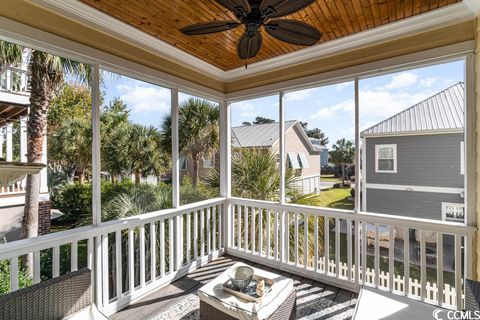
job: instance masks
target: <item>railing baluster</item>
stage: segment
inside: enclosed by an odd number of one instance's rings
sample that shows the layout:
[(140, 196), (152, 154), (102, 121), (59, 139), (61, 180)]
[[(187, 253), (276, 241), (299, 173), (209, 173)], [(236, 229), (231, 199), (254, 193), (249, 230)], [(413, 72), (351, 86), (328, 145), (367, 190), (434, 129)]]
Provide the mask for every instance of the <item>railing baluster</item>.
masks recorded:
[(394, 241), (395, 243), (394, 234), (394, 227), (390, 225), (389, 228), (389, 291), (393, 293), (394, 287), (394, 281), (393, 283), (394, 275)]
[(261, 208), (259, 208), (258, 217), (258, 231), (259, 229), (258, 236), (258, 248), (259, 256), (262, 256), (263, 254), (263, 209)]
[(426, 252), (425, 235), (425, 231), (423, 230), (419, 230), (420, 234), (420, 251), (421, 271), (421, 275), (420, 279), (421, 281), (421, 299), (424, 301), (426, 298)]
[(267, 254), (267, 258), (269, 258), (271, 254), (271, 244), (270, 240), (271, 232), (271, 213), (270, 209), (267, 209), (267, 219), (266, 236)]
[(335, 269), (336, 277), (338, 278), (340, 275), (340, 220), (339, 218), (335, 218), (335, 264), (336, 268)]
[(274, 213), (274, 237), (274, 258), (275, 260), (279, 259), (279, 237), (278, 239), (279, 231), (279, 214), (278, 210), (275, 210)]
[(443, 281), (443, 272), (444, 268), (443, 257), (443, 235), (441, 232), (437, 232), (437, 286), (438, 290), (437, 297), (437, 301), (439, 306), (442, 306), (443, 302), (443, 290), (444, 286)]
[(202, 258), (205, 254), (205, 214), (204, 209), (201, 209), (200, 212), (200, 246), (201, 244), (200, 251), (200, 257)]
[(162, 279), (165, 275), (165, 263), (166, 265), (165, 256), (165, 220), (163, 219), (161, 220), (160, 221), (160, 275)]
[(348, 281), (352, 281), (352, 222), (351, 220), (347, 220), (347, 263), (348, 269), (347, 267), (348, 276), (347, 274)]
[(360, 235), (361, 237), (360, 228), (360, 222), (357, 220), (355, 220), (355, 234), (354, 238), (355, 244), (355, 257), (354, 261), (355, 265), (355, 283), (357, 288), (359, 287), (360, 283), (360, 250), (361, 246)]
[(198, 225), (198, 219), (199, 213), (200, 212), (196, 211), (194, 213), (194, 237), (194, 260), (196, 261), (198, 258), (198, 241), (199, 243), (198, 230), (199, 226)]
[(60, 272), (60, 247), (57, 245), (53, 247), (52, 256), (53, 254), (52, 273), (53, 278), (55, 278), (59, 276)]
[[(217, 206), (213, 206), (215, 207), (212, 207), (212, 216), (213, 220), (212, 227), (212, 250), (215, 251), (217, 250), (217, 245), (216, 240), (217, 242), (216, 235), (218, 229), (217, 228), (217, 215), (218, 213)], [(219, 238), (221, 238), (221, 236), (219, 233)]]
[(364, 286), (368, 283), (367, 278), (367, 251), (368, 247), (367, 238), (367, 233), (368, 227), (367, 223), (363, 222), (362, 223), (362, 282)]
[(375, 248), (374, 259), (375, 277), (374, 281), (375, 283), (375, 287), (378, 288), (379, 286), (380, 273), (379, 258), (379, 251), (380, 253), (379, 246), (379, 238), (380, 234), (379, 229), (379, 223), (375, 224)]
[(318, 225), (319, 221), (318, 216), (314, 216), (314, 258), (313, 267), (315, 272), (319, 271), (318, 270), (318, 253), (319, 247), (318, 243), (319, 239), (318, 238), (318, 234), (319, 230), (318, 229)]
[[(225, 205), (219, 205), (217, 206), (218, 226), (218, 249), (220, 249), (227, 245), (223, 244), (223, 236), (222, 236), (224, 231), (223, 229), (223, 215), (226, 214), (227, 214), (227, 209)], [(226, 221), (228, 221), (225, 216)], [(225, 232), (227, 232), (227, 231), (225, 229)], [(230, 233), (232, 232), (228, 232)]]
[(206, 230), (207, 236), (207, 253), (210, 254), (211, 252), (211, 210), (209, 206), (206, 210), (207, 210), (207, 226)]
[(255, 223), (256, 223), (255, 215), (256, 209), (257, 208), (253, 207), (251, 209), (251, 251), (253, 255), (255, 253), (256, 237), (255, 229), (256, 227)]
[(169, 273), (173, 273), (175, 269), (174, 264), (174, 218), (169, 218)]
[(241, 208), (243, 208), (239, 205), (236, 206), (237, 220), (237, 248), (240, 250), (242, 246), (242, 242), (241, 225)]
[(248, 219), (248, 208), (247, 206), (243, 206), (244, 216), (244, 251), (247, 252), (248, 250), (248, 239), (249, 241), (248, 234), (248, 226), (249, 228)]
[(71, 244), (70, 250), (71, 252), (70, 271), (73, 272), (73, 271), (77, 271), (78, 267), (78, 243), (77, 241), (73, 241)]
[(325, 216), (324, 221), (325, 226), (324, 229), (324, 273), (327, 274), (329, 273), (329, 261), (330, 257), (329, 256), (330, 252), (329, 235), (329, 222), (330, 218)]
[(118, 300), (122, 297), (123, 289), (122, 265), (122, 243), (121, 230), (115, 232), (115, 262), (116, 284), (116, 294)]
[(41, 278), (40, 259), (41, 261), (40, 255), (40, 251), (35, 251), (33, 254), (33, 283), (36, 284), (40, 282)]
[(456, 234), (455, 237), (455, 281), (456, 303), (456, 309), (458, 310), (462, 310), (463, 306), (462, 305), (462, 279), (461, 254), (462, 247), (461, 246), (461, 236)]
[(187, 233), (186, 242), (186, 260), (188, 264), (191, 260), (191, 243), (192, 239), (191, 234), (191, 215), (192, 214), (188, 213), (186, 215), (186, 235)]
[[(87, 243), (87, 267), (91, 270), (93, 270), (93, 238), (88, 238)], [(40, 259), (41, 258), (37, 259), (40, 260)]]
[(134, 231), (131, 227), (129, 230), (128, 228), (128, 262), (129, 288), (129, 292), (133, 294), (134, 288), (134, 237)]
[(304, 214), (304, 259), (303, 264), (304, 262), (304, 268), (307, 269), (308, 265), (308, 232), (309, 234), (308, 227), (308, 215), (306, 214)]
[(141, 224), (140, 229), (140, 237), (139, 235), (140, 249), (140, 287), (144, 287), (145, 285), (145, 235), (145, 226)]
[(404, 292), (405, 296), (409, 296), (410, 294), (410, 243), (409, 232), (409, 228), (404, 228)]
[(18, 257), (14, 256), (16, 257), (11, 258), (10, 261), (10, 289), (12, 292), (18, 290), (19, 281), (18, 280)]
[(299, 215), (296, 211), (294, 214), (295, 224), (294, 222), (295, 242), (294, 240), (295, 246), (295, 259), (294, 263), (297, 268), (299, 261), (299, 247), (298, 243), (299, 237)]
[(108, 234), (105, 234), (101, 236), (102, 260), (102, 293), (103, 305), (108, 305), (109, 301), (109, 268), (108, 249), (109, 247)]

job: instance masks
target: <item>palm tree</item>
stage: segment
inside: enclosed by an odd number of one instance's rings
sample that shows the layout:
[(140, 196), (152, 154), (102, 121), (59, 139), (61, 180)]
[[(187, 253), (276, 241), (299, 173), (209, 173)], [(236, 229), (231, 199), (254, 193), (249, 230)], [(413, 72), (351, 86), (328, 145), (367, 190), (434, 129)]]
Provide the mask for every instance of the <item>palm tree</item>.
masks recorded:
[(337, 140), (336, 144), (333, 145), (333, 149), (330, 153), (331, 162), (337, 165), (341, 165), (342, 169), (342, 186), (345, 181), (345, 166), (354, 162), (355, 152), (355, 148), (351, 141), (347, 141), (344, 137), (343, 139)]
[[(59, 57), (36, 50), (32, 50), (28, 56), (28, 69), (30, 77), (30, 110), (27, 125), (27, 161), (31, 163), (40, 163), (44, 152), (43, 147), (43, 143), (46, 135), (47, 125), (47, 116), (49, 105), (55, 91), (63, 82), (65, 75), (74, 77), (82, 83), (89, 83), (90, 70), (89, 66), (63, 58)], [(40, 174), (28, 174), (27, 178), (25, 194), (25, 203), (24, 216), (22, 222), (23, 237), (28, 238), (38, 236), (38, 205), (40, 185)], [(0, 61), (2, 64), (1, 71), (9, 64), (21, 62), (23, 47), (3, 41), (0, 41)], [(25, 262), (27, 270), (30, 274), (33, 270), (33, 262), (32, 255), (27, 255)]]
[[(195, 190), (199, 179), (199, 163), (203, 156), (212, 154), (218, 150), (219, 144), (219, 107), (205, 100), (196, 98), (190, 98), (179, 106), (179, 151), (190, 156), (193, 161), (193, 170), (192, 185)], [(167, 116), (163, 118), (162, 127), (162, 144), (166, 150), (171, 150), (171, 116)]]

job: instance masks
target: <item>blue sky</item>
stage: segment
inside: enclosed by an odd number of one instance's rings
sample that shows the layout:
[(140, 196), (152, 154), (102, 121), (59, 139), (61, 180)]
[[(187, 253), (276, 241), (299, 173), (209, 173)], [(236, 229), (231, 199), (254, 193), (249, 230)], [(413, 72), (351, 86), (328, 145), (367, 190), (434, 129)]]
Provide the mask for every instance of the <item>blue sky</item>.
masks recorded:
[[(446, 64), (438, 65), (369, 78), (360, 81), (360, 126), (361, 130), (365, 129), (374, 124), (407, 108), (460, 81), (464, 81), (464, 61), (459, 61)], [(286, 107), (286, 120), (294, 119), (308, 122), (310, 128), (318, 127), (325, 132), (330, 141), (329, 146), (340, 138), (354, 139), (354, 99), (353, 82), (344, 83), (289, 93), (285, 95)], [(170, 113), (170, 90), (126, 77), (105, 80), (105, 100), (110, 101), (115, 97), (119, 97), (129, 106), (132, 121), (146, 125), (159, 126), (164, 115)], [(232, 125), (237, 126), (246, 121), (252, 122), (256, 116), (267, 117), (278, 121), (278, 96), (271, 96), (252, 100), (239, 102), (232, 105)], [(180, 94), (180, 103), (190, 97), (185, 94)]]

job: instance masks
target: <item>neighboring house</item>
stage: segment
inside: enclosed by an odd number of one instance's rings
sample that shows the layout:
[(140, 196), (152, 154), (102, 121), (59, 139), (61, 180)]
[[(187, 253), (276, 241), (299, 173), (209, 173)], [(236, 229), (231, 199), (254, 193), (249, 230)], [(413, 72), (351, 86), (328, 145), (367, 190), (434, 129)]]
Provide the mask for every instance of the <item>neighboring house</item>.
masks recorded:
[[(320, 192), (320, 151), (316, 150), (306, 133), (298, 120), (285, 121), (285, 135), (286, 163), (288, 167), (294, 169), (297, 177), (295, 183), (301, 192), (305, 194)], [(232, 128), (232, 148), (242, 148), (269, 149), (278, 155), (279, 153), (279, 123), (264, 124), (235, 127)]]
[(329, 162), (329, 150), (327, 146), (321, 145), (321, 140), (316, 138), (309, 138), (312, 144), (313, 144), (316, 151), (320, 151), (320, 163), (321, 167), (328, 166)]
[[(0, 166), (2, 161), (27, 162), (26, 156), (27, 152), (27, 134), (26, 130), (30, 95), (28, 84), (27, 64), (23, 64), (17, 68), (13, 67), (6, 67), (0, 75)], [(0, 186), (0, 240), (14, 241), (21, 237), (21, 223), (23, 218), (25, 198), (25, 186), (26, 178), (7, 187)], [(39, 234), (44, 234), (49, 232), (50, 226), (50, 211), (51, 207), (49, 197), (47, 183), (47, 168), (40, 170), (39, 221)], [(47, 164), (46, 147), (47, 143), (45, 138), (44, 145), (43, 163)], [(24, 55), (29, 53), (25, 51)]]
[(465, 89), (464, 83), (460, 82), (409, 108), (361, 132), (362, 141), (363, 181), (362, 196), (363, 210), (370, 212), (376, 212), (447, 221), (464, 222), (464, 183), (465, 179), (464, 132)]
[[(220, 170), (220, 156), (218, 152), (215, 152), (210, 155), (204, 156), (199, 162), (199, 177), (206, 177), (210, 170), (215, 169)], [(180, 179), (182, 180), (185, 175), (188, 175), (189, 177), (193, 177), (194, 173), (193, 167), (194, 165), (192, 157), (190, 155), (180, 154)]]

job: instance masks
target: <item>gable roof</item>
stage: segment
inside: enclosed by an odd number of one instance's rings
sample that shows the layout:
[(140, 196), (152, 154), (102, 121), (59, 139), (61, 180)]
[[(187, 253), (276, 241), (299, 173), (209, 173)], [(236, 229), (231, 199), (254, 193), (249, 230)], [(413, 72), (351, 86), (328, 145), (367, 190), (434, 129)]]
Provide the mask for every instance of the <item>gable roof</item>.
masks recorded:
[(361, 132), (361, 136), (401, 134), (402, 133), (415, 133), (433, 131), (438, 131), (453, 130), (457, 129), (462, 130), (464, 126), (465, 94), (464, 85), (463, 81), (458, 83), (416, 104), (405, 110)]
[[(279, 138), (279, 122), (274, 123), (262, 124), (246, 126), (232, 127), (232, 146), (237, 147), (271, 147)], [(285, 130), (289, 129), (298, 121), (294, 120), (285, 122)]]

